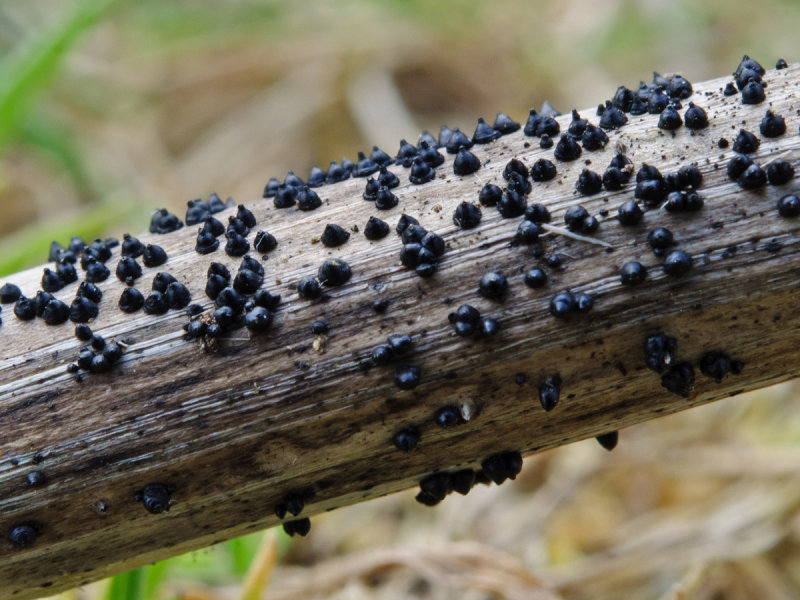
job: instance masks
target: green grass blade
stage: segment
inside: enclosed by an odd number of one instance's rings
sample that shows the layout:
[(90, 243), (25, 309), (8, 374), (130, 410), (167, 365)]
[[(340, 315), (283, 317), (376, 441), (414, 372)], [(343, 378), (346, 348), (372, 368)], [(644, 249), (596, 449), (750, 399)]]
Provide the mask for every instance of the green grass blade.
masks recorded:
[(142, 589), (143, 569), (136, 569), (125, 573), (115, 576), (110, 579), (109, 586), (106, 593), (106, 600), (143, 600)]
[(62, 22), (40, 33), (24, 44), (19, 45), (0, 65), (0, 150), (14, 133), (17, 124), (29, 106), (37, 92), (43, 88), (55, 72), (68, 51), (82, 34), (98, 21), (117, 0), (95, 0), (90, 2), (79, 1), (71, 15)]

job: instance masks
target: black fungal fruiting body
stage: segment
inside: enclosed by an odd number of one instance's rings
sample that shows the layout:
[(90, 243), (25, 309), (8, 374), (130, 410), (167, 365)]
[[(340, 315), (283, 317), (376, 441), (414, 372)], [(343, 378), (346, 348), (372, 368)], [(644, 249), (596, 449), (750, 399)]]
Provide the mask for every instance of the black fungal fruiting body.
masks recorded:
[(575, 189), (579, 194), (588, 196), (596, 194), (600, 192), (602, 188), (602, 178), (596, 173), (585, 168), (579, 175), (575, 185)]
[(800, 198), (793, 194), (789, 194), (782, 197), (778, 200), (777, 205), (778, 214), (782, 217), (787, 218), (795, 218), (800, 216)]
[(544, 410), (549, 412), (554, 409), (558, 402), (560, 394), (562, 383), (561, 377), (558, 374), (547, 377), (539, 386), (539, 400)]
[(657, 333), (646, 338), (644, 345), (645, 360), (647, 367), (661, 374), (674, 363), (677, 344), (675, 339), (663, 333)]
[(444, 429), (450, 428), (464, 423), (465, 422), (458, 407), (454, 406), (446, 406), (438, 409), (434, 414), (434, 422), (440, 427)]
[(727, 374), (732, 371), (732, 361), (729, 355), (723, 352), (713, 351), (705, 354), (700, 361), (700, 369), (702, 373), (720, 383)]
[(694, 369), (690, 363), (686, 362), (681, 362), (671, 367), (661, 378), (661, 385), (670, 392), (683, 397), (688, 398), (693, 388), (695, 378)]
[(468, 150), (461, 148), (453, 162), (454, 173), (461, 176), (468, 175), (473, 173), (480, 169), (481, 165), (480, 161), (477, 156)]
[(459, 307), (455, 312), (448, 315), (448, 319), (453, 326), (456, 334), (463, 337), (470, 336), (477, 332), (480, 322), (480, 312), (470, 305), (464, 304)]
[(499, 485), (508, 479), (514, 480), (521, 471), (523, 462), (520, 452), (515, 451), (493, 454), (482, 461), (481, 468), (483, 474), (496, 484)]
[(637, 285), (645, 281), (647, 274), (647, 269), (640, 263), (636, 261), (631, 261), (624, 264), (621, 269), (620, 276), (620, 280), (623, 285)]
[(768, 181), (771, 185), (784, 185), (793, 179), (795, 174), (794, 167), (787, 160), (778, 160), (769, 164), (766, 170)]
[(414, 388), (419, 384), (421, 376), (421, 370), (418, 366), (403, 364), (396, 367), (394, 378), (394, 383), (397, 388), (404, 390), (410, 390)]
[(17, 549), (24, 549), (33, 546), (40, 533), (40, 527), (32, 523), (20, 523), (10, 527), (7, 536), (8, 541)]
[(480, 223), (482, 214), (480, 208), (473, 204), (467, 202), (463, 202), (458, 205), (454, 213), (453, 218), (454, 224), (463, 229), (470, 229), (475, 227)]
[(267, 253), (277, 247), (277, 240), (273, 235), (265, 231), (258, 231), (254, 237), (253, 246), (256, 251), (263, 254)]
[(421, 435), (418, 429), (412, 425), (399, 431), (393, 436), (392, 441), (396, 448), (404, 452), (411, 452), (416, 447), (420, 440)]
[(337, 287), (345, 284), (350, 279), (352, 274), (350, 266), (344, 261), (340, 259), (327, 259), (320, 267), (318, 271), (318, 279), (321, 284), (328, 287)]
[(647, 238), (648, 243), (651, 247), (656, 255), (657, 256), (663, 256), (668, 248), (674, 244), (674, 237), (671, 231), (663, 227), (659, 227), (649, 231)]
[(683, 277), (692, 269), (692, 256), (683, 251), (678, 250), (670, 253), (666, 258), (663, 264), (663, 270), (666, 275), (673, 277)]
[(537, 160), (530, 169), (531, 178), (536, 182), (542, 182), (549, 181), (555, 178), (557, 174), (557, 168), (551, 161), (542, 158)]
[(684, 122), (687, 128), (695, 130), (702, 129), (708, 126), (708, 119), (705, 110), (701, 107), (695, 105), (694, 103), (690, 102), (688, 107), (684, 115)]
[(488, 206), (495, 206), (501, 198), (503, 193), (501, 188), (493, 184), (486, 184), (481, 190), (478, 198), (481, 205)]
[(380, 219), (371, 216), (364, 228), (364, 234), (367, 239), (374, 241), (382, 239), (389, 234), (390, 228), (386, 222)]
[(350, 233), (340, 226), (335, 224), (327, 224), (319, 240), (327, 247), (336, 247), (345, 243), (350, 237)]
[(508, 282), (506, 277), (497, 271), (490, 271), (482, 276), (480, 280), (478, 290), (482, 297), (498, 302), (504, 302), (508, 292)]
[(643, 212), (637, 203), (632, 200), (628, 200), (621, 205), (618, 209), (617, 217), (619, 222), (622, 226), (635, 226), (642, 220)]
[(605, 449), (609, 451), (613, 450), (617, 445), (619, 436), (617, 431), (612, 431), (596, 436), (595, 438), (600, 445)]
[(285, 522), (281, 525), (288, 536), (293, 536), (296, 534), (302, 536), (306, 536), (310, 531), (311, 525), (309, 517)]
[(158, 514), (170, 510), (170, 501), (171, 491), (169, 486), (159, 483), (147, 484), (135, 497), (137, 501), (142, 502), (146, 510), (152, 514)]
[(525, 272), (524, 281), (527, 286), (533, 288), (540, 288), (546, 285), (548, 279), (546, 274), (541, 268), (534, 267)]

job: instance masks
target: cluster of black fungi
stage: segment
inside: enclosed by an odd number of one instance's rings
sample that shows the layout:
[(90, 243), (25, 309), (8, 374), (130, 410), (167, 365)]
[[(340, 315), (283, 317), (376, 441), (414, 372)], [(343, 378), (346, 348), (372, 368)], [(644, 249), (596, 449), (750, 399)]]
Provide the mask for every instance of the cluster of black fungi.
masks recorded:
[[(166, 271), (156, 273), (147, 297), (135, 287), (145, 268), (156, 268), (167, 262), (167, 253), (157, 244), (145, 244), (133, 236), (87, 242), (73, 236), (66, 248), (53, 241), (38, 293), (27, 298), (13, 282), (0, 286), (0, 304), (14, 304), (13, 314), (22, 321), (40, 318), (49, 325), (76, 322), (75, 335), (82, 344), (77, 358), (68, 371), (107, 372), (123, 355), (126, 343), (106, 340), (86, 324), (98, 316), (103, 293), (98, 285), (112, 275), (107, 264), (115, 247), (121, 247), (115, 274), (126, 286), (117, 304), (122, 311), (161, 315), (172, 309), (186, 309), (185, 338), (202, 340), (207, 348), (215, 348), (217, 340), (233, 328), (246, 327), (253, 335), (268, 331), (282, 298), (263, 288), (264, 266), (251, 255), (250, 231), (257, 225), (254, 214), (241, 204), (225, 225), (213, 216), (236, 205), (212, 193), (207, 201), (191, 200), (186, 207), (185, 225), (199, 225), (194, 249), (203, 256), (217, 251), (224, 235), (226, 254), (242, 259), (235, 275), (220, 262), (209, 264), (205, 292), (214, 305), (210, 311), (192, 301), (187, 287)], [(531, 109), (524, 126), (499, 112), (492, 126), (480, 118), (471, 138), (458, 129), (442, 128), (437, 139), (424, 131), (415, 146), (402, 139), (395, 158), (375, 146), (369, 156), (360, 152), (356, 161), (331, 162), (327, 170), (314, 166), (306, 182), (290, 171), (282, 182), (272, 177), (262, 193), (280, 209), (314, 210), (323, 204), (315, 188), (353, 178), (365, 178), (363, 197), (384, 212), (400, 203), (393, 191), (401, 182), (389, 167), (396, 164), (408, 170), (409, 181), (416, 186), (432, 181), (445, 158), (440, 149), (452, 155), (455, 175), (470, 175), (481, 168), (481, 160), (470, 150), (522, 129), (524, 136), (539, 138), (539, 147), (552, 150), (555, 161), (570, 162), (607, 146), (608, 132), (624, 126), (631, 115), (658, 115), (658, 128), (674, 135), (681, 126), (695, 132), (711, 125), (703, 107), (687, 101), (693, 94), (692, 84), (681, 75), (655, 76), (634, 90), (619, 86), (612, 99), (596, 107), (597, 126), (574, 110), (566, 131), (562, 132), (555, 110), (546, 102), (540, 111)], [(534, 185), (557, 178), (556, 163), (542, 157), (529, 167), (515, 157), (504, 166), (504, 187), (489, 182), (482, 187), (476, 203), (462, 202), (451, 217), (456, 226), (467, 231), (480, 225), (483, 207), (494, 207), (503, 218), (522, 218), (511, 245), (526, 245), (543, 264), (525, 270), (524, 281), (529, 288), (544, 288), (548, 282), (546, 268), (563, 269), (562, 256), (543, 252), (540, 237), (550, 226), (551, 214), (545, 205), (527, 202)], [(702, 174), (695, 164), (664, 175), (647, 163), (636, 169), (629, 157), (617, 153), (602, 174), (583, 168), (574, 185), (580, 197), (621, 190), (636, 174), (633, 198), (619, 205), (616, 217), (622, 227), (638, 226), (647, 210), (663, 209), (672, 213), (695, 213), (703, 209)], [(484, 458), (479, 469), (437, 472), (422, 478), (417, 501), (433, 506), (454, 490), (465, 495), (474, 484), (514, 480), (523, 463), (519, 451), (507, 451)], [(784, 185), (795, 177), (790, 161), (774, 159), (762, 167), (753, 158), (761, 142), (755, 134), (742, 128), (733, 141), (734, 156), (727, 163), (727, 177), (745, 190)], [(402, 241), (399, 261), (424, 279), (438, 272), (446, 241), (404, 213), (395, 228)], [(663, 332), (648, 336), (644, 345), (646, 365), (660, 375), (662, 387), (686, 398), (694, 386), (694, 365), (676, 359), (677, 341)], [(409, 334), (392, 334), (360, 363), (364, 370), (395, 362), (394, 385), (409, 391), (420, 383), (420, 367), (406, 362), (414, 342)], [(668, 277), (683, 277), (692, 270), (692, 255), (672, 248), (677, 243), (672, 232), (661, 225), (647, 232), (647, 241)], [(723, 92), (725, 96), (740, 94), (741, 104), (759, 104), (765, 101), (764, 67), (745, 55)], [(352, 278), (349, 264), (333, 257), (320, 266), (316, 276), (304, 276), (296, 286), (299, 297), (314, 301), (325, 299), (323, 289), (342, 286)], [(447, 317), (458, 337), (492, 337), (500, 330), (500, 319), (484, 317), (471, 305), (465, 303)], [(566, 290), (555, 294), (548, 303), (551, 314), (562, 318), (592, 310), (594, 299), (589, 293)], [(719, 383), (729, 373), (738, 374), (744, 366), (723, 351), (711, 351), (699, 360), (700, 371)], [(578, 204), (564, 211), (564, 224), (572, 235), (592, 236), (602, 221)], [(172, 486), (158, 483), (146, 485), (136, 497), (151, 514), (169, 510)], [(503, 303), (510, 292), (507, 278), (494, 269), (482, 275), (476, 292), (488, 300)], [(30, 547), (41, 532), (42, 524), (27, 522), (11, 526), (7, 539), (17, 548)], [(563, 383), (559, 374), (549, 375), (539, 385), (539, 401), (546, 412), (556, 408)], [(185, 223), (164, 208), (153, 213), (149, 231), (163, 235), (181, 229)], [(767, 109), (758, 129), (763, 138), (777, 138), (786, 132), (785, 118)], [(624, 285), (638, 285), (647, 279), (648, 268), (636, 260), (622, 264), (619, 281)], [(275, 509), (277, 517), (298, 516), (311, 492), (289, 494)], [(392, 436), (395, 447), (410, 453), (421, 439), (420, 427), (409, 425)], [(469, 420), (459, 407), (445, 406), (435, 411), (434, 422), (445, 429)], [(351, 234), (336, 224), (328, 224), (320, 238), (326, 247), (344, 245)], [(777, 214), (788, 219), (800, 216), (800, 198), (788, 193), (777, 202)], [(262, 229), (253, 236), (251, 249), (265, 256), (277, 246), (277, 238)], [(378, 242), (390, 233), (389, 223), (372, 216), (363, 231), (367, 239)], [(311, 521), (303, 518), (284, 522), (286, 533), (306, 535)], [(78, 265), (84, 274), (69, 305), (53, 294), (80, 279)], [(617, 431), (596, 436), (602, 446), (610, 450), (617, 444)], [(383, 313), (389, 304), (380, 301), (374, 311)], [(722, 150), (730, 145), (723, 137), (717, 143)], [(775, 68), (787, 68), (781, 59)]]

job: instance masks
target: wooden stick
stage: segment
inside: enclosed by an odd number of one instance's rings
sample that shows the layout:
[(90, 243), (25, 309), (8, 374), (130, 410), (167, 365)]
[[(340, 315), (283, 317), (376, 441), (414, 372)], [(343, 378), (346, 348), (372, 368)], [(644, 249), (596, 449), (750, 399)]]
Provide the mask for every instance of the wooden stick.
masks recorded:
[[(480, 469), (483, 460), (497, 453), (518, 451), (526, 455), (796, 377), (800, 371), (800, 220), (778, 216), (776, 200), (799, 188), (796, 182), (746, 191), (728, 179), (725, 166), (734, 153), (717, 143), (745, 128), (763, 139), (752, 160), (764, 164), (780, 156), (796, 167), (800, 153), (797, 95), (800, 65), (765, 74), (767, 101), (743, 106), (739, 93), (725, 98), (721, 92), (729, 78), (698, 84), (691, 99), (708, 112), (710, 127), (694, 132), (684, 126), (672, 133), (657, 128), (658, 115), (629, 116), (627, 125), (610, 132), (607, 147), (564, 163), (520, 131), (472, 149), (483, 165), (475, 175), (455, 176), (450, 155), (429, 184), (409, 185), (407, 168), (390, 167), (401, 179), (398, 208), (381, 212), (363, 198), (364, 178), (318, 188), (323, 206), (312, 212), (275, 208), (269, 199), (249, 203), (260, 228), (274, 234), (279, 244), (265, 262), (265, 287), (283, 298), (270, 331), (256, 336), (243, 328), (227, 333), (212, 353), (196, 340), (184, 341), (185, 311), (173, 309), (161, 316), (122, 313), (116, 306), (124, 285), (113, 277), (120, 250), (115, 248), (93, 332), (127, 344), (122, 358), (109, 373), (67, 373), (83, 343), (76, 339), (72, 323), (49, 327), (40, 319), (20, 321), (6, 304), (0, 329), (0, 515), (0, 597), (31, 599), (280, 523), (274, 510), (294, 493), (306, 500), (299, 518), (413, 487), (437, 470)], [(566, 209), (579, 203), (602, 221), (595, 238), (611, 248), (560, 235), (555, 227), (542, 240), (544, 252), (563, 256), (564, 269), (545, 268), (550, 278), (545, 288), (531, 289), (523, 283), (525, 270), (544, 263), (529, 247), (512, 243), (521, 218), (505, 218), (487, 206), (476, 229), (458, 229), (451, 218), (459, 202), (474, 202), (486, 182), (503, 186), (502, 169), (514, 156), (530, 167), (539, 157), (553, 160), (559, 172), (552, 182), (534, 182), (529, 201), (545, 203), (559, 227)], [(618, 205), (634, 197), (634, 179), (620, 190), (579, 198), (573, 187), (583, 168), (602, 173), (616, 152), (625, 152), (637, 169), (647, 162), (666, 175), (694, 162), (702, 173), (702, 211), (675, 215), (654, 207), (637, 227), (622, 227), (615, 218)], [(142, 236), (141, 240), (162, 245), (170, 257), (164, 266), (146, 269), (136, 286), (147, 294), (156, 271), (167, 271), (189, 287), (194, 302), (213, 307), (203, 290), (210, 261), (225, 263), (235, 274), (241, 261), (220, 251), (201, 256), (194, 251), (197, 227), (185, 227), (172, 234)], [(383, 218), (393, 229), (404, 212), (447, 242), (437, 274), (425, 280), (400, 264), (401, 239), (393, 232), (380, 241), (368, 241), (362, 232), (369, 216)], [(696, 380), (687, 398), (665, 390), (659, 374), (645, 366), (645, 337), (661, 331), (677, 340), (675, 360), (692, 364)], [(299, 298), (295, 285), (331, 257), (347, 261), (353, 277), (317, 302)], [(667, 276), (646, 242), (647, 232), (658, 225), (674, 232), (678, 248), (693, 255), (692, 271), (681, 279)], [(457, 337), (447, 316), (464, 303), (501, 320), (501, 330), (493, 337)], [(373, 348), (395, 333), (413, 336), (413, 351), (388, 365), (363, 368)], [(594, 296), (592, 311), (562, 319), (549, 314), (550, 298), (565, 290)], [(712, 351), (724, 352), (745, 365), (740, 375), (728, 374), (720, 384), (700, 372), (701, 357)], [(171, 510), (151, 515), (135, 497), (153, 482), (168, 486)], [(509, 281), (508, 299), (498, 303), (477, 294), (480, 277), (498, 269)], [(556, 374), (563, 382), (558, 406), (546, 413), (539, 401), (539, 385)], [(787, 133), (771, 140), (759, 134), (759, 124), (768, 108), (787, 119)], [(620, 266), (633, 259), (649, 267), (648, 280), (635, 287), (620, 284)], [(399, 389), (392, 380), (400, 362), (420, 367), (422, 379), (414, 389)], [(316, 242), (329, 222), (351, 231), (350, 241), (335, 249)], [(470, 419), (446, 430), (434, 422), (435, 411), (453, 405)], [(392, 442), (395, 433), (413, 425), (422, 436), (413, 452), (401, 452)], [(40, 267), (8, 277), (30, 296), (39, 288), (42, 271)], [(5, 539), (5, 533), (22, 523), (39, 535), (22, 550)], [(331, 330), (324, 338), (312, 334), (311, 323), (326, 320)], [(69, 304), (78, 284), (74, 282), (54, 295)], [(30, 486), (25, 477), (38, 470), (45, 482)], [(373, 303), (386, 300), (386, 312), (375, 312)], [(557, 118), (563, 132), (571, 117)], [(597, 124), (593, 109), (582, 114)], [(217, 215), (224, 222), (236, 209)]]

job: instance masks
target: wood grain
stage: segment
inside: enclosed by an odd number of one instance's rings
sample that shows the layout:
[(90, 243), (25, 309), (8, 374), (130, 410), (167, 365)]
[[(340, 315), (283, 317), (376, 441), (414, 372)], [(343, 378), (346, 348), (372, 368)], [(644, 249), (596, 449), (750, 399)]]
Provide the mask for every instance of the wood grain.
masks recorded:
[[(558, 178), (535, 185), (529, 200), (546, 204), (559, 224), (567, 207), (579, 202), (603, 221), (595, 237), (612, 245), (612, 250), (552, 234), (544, 239), (545, 249), (565, 256), (565, 269), (551, 270), (547, 287), (535, 291), (523, 285), (523, 271), (539, 263), (528, 248), (511, 244), (520, 219), (502, 219), (495, 209), (484, 207), (481, 226), (465, 232), (452, 223), (453, 210), (461, 201), (475, 202), (484, 183), (503, 184), (502, 168), (514, 156), (528, 164), (554, 154), (520, 131), (473, 150), (484, 164), (474, 176), (454, 176), (451, 155), (431, 183), (410, 187), (406, 168), (392, 167), (402, 181), (397, 209), (381, 211), (362, 199), (363, 178), (317, 189), (324, 206), (310, 213), (275, 209), (269, 200), (245, 201), (258, 218), (257, 229), (267, 229), (280, 243), (265, 262), (265, 287), (284, 298), (271, 332), (253, 337), (244, 329), (233, 331), (213, 354), (183, 337), (184, 311), (158, 316), (122, 314), (115, 305), (124, 286), (112, 276), (104, 284), (100, 316), (91, 325), (96, 333), (130, 343), (121, 361), (109, 374), (86, 374), (80, 382), (65, 370), (81, 346), (71, 326), (18, 321), (5, 305), (0, 335), (0, 598), (35, 598), (279, 523), (273, 508), (291, 491), (314, 494), (301, 517), (406, 489), (433, 471), (478, 466), (488, 454), (516, 449), (526, 455), (796, 377), (800, 371), (800, 220), (778, 217), (776, 199), (799, 188), (797, 181), (746, 192), (726, 177), (725, 165), (734, 152), (716, 145), (721, 136), (732, 141), (741, 126), (756, 133), (767, 107), (786, 118), (787, 134), (762, 141), (754, 159), (762, 165), (779, 157), (799, 166), (798, 89), (800, 66), (767, 72), (767, 102), (749, 107), (720, 93), (730, 77), (695, 85), (693, 101), (707, 110), (711, 127), (694, 133), (682, 127), (673, 134), (657, 129), (657, 115), (630, 116), (628, 125), (610, 133), (607, 147), (568, 164), (557, 160)], [(649, 210), (638, 227), (622, 228), (614, 218), (619, 204), (633, 197), (633, 181), (619, 191), (581, 198), (574, 191), (576, 176), (586, 167), (602, 173), (617, 150), (624, 149), (637, 167), (649, 162), (666, 174), (693, 162), (702, 170), (705, 208), (692, 216)], [(404, 211), (447, 241), (439, 273), (424, 280), (399, 264), (400, 239), (394, 234), (372, 243), (361, 233), (370, 215), (385, 219), (393, 228)], [(240, 262), (220, 250), (204, 257), (193, 252), (196, 226), (172, 234), (140, 237), (163, 246), (171, 257), (165, 266), (147, 270), (136, 286), (146, 292), (156, 271), (167, 271), (190, 288), (194, 301), (213, 306), (203, 292), (207, 267), (213, 259), (236, 270)], [(677, 338), (679, 358), (695, 365), (697, 382), (689, 399), (668, 393), (644, 363), (644, 337), (660, 330)], [(392, 332), (412, 334), (415, 348), (406, 361), (422, 368), (421, 385), (407, 392), (393, 385), (393, 365), (361, 370), (361, 361)], [(293, 286), (331, 256), (351, 264), (353, 278), (320, 303), (300, 299)], [(666, 278), (644, 239), (657, 224), (672, 229), (681, 248), (694, 256), (693, 272), (681, 279)], [(487, 339), (457, 337), (446, 317), (463, 302), (503, 321), (499, 335)], [(593, 311), (563, 321), (548, 314), (550, 297), (567, 289), (594, 295)], [(710, 350), (723, 350), (745, 363), (743, 372), (717, 383), (698, 370), (699, 359)], [(152, 481), (174, 486), (170, 512), (150, 515), (133, 496)], [(502, 304), (478, 296), (478, 279), (494, 268), (509, 278), (510, 295)], [(447, 430), (435, 426), (432, 413), (443, 405), (469, 403), (475, 414), (468, 423)], [(537, 394), (539, 383), (556, 372), (564, 380), (561, 401), (551, 413), (541, 409)], [(5, 531), (21, 522), (37, 522), (42, 532), (32, 547), (17, 551), (5, 538)], [(619, 268), (630, 259), (649, 266), (649, 280), (634, 289), (619, 284)], [(397, 429), (414, 424), (423, 436), (413, 453), (398, 452), (390, 440)], [(336, 250), (315, 242), (328, 222), (354, 231), (349, 241)], [(39, 287), (41, 267), (7, 277), (32, 296)], [(332, 327), (323, 348), (315, 349), (310, 324), (322, 318)], [(28, 487), (25, 476), (35, 469), (47, 475), (45, 485)], [(371, 307), (376, 299), (389, 299), (389, 310), (379, 315)], [(75, 294), (76, 282), (55, 295), (68, 303)], [(581, 114), (597, 124), (593, 109)], [(563, 132), (571, 117), (558, 117)], [(108, 263), (113, 273), (119, 250)]]

